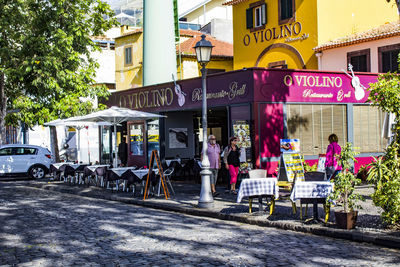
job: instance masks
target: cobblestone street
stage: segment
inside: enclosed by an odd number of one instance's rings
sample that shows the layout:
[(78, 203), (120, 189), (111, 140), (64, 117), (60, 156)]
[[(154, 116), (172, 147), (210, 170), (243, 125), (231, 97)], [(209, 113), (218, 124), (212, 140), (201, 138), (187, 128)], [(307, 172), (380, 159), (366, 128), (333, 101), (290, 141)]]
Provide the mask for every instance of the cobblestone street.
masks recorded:
[(398, 266), (400, 262), (400, 253), (396, 250), (383, 248), (376, 246), (281, 230), (187, 215), (150, 209), (116, 202), (94, 199), (25, 187), (11, 183), (0, 183), (0, 265), (37, 266), (68, 266), (72, 265), (85, 266), (91, 265), (124, 266), (263, 266), (318, 266), (322, 265), (341, 266)]

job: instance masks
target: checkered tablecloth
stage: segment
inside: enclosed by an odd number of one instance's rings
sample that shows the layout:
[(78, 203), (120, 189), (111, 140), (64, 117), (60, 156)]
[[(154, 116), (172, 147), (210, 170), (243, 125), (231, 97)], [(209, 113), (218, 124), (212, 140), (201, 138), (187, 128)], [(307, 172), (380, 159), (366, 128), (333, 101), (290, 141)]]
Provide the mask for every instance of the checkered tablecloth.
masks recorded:
[(334, 184), (328, 181), (320, 181), (316, 182), (296, 182), (294, 187), (290, 196), (291, 201), (296, 201), (297, 199), (306, 198), (327, 198), (333, 190), (333, 186)]
[[(141, 169), (139, 170), (131, 170), (131, 172), (135, 174), (139, 179), (143, 179), (146, 175), (146, 178), (149, 171), (149, 169)], [(158, 169), (153, 169), (153, 171), (157, 176), (158, 172)]]
[(88, 165), (90, 166), (86, 166), (86, 168), (93, 172), (95, 172), (96, 169), (102, 167), (109, 167), (109, 165)]
[(242, 180), (239, 190), (237, 198), (237, 203), (240, 203), (243, 197), (253, 196), (266, 195), (274, 195), (276, 200), (277, 199), (279, 198), (279, 188), (277, 184), (277, 179), (275, 178), (252, 178), (250, 179), (246, 179)]

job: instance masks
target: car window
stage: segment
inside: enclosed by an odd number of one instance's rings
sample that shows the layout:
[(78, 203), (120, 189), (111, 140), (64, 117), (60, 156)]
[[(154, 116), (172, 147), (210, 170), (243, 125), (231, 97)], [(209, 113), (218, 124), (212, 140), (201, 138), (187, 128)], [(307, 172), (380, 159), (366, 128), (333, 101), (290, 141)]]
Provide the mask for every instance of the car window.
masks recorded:
[(14, 154), (12, 152), (12, 147), (6, 147), (8, 148), (4, 148), (0, 149), (0, 156), (6, 156)]
[(36, 150), (37, 149), (33, 148), (17, 147), (15, 153), (17, 155), (32, 155), (36, 154)]
[(36, 153), (37, 149), (33, 148), (25, 148), (24, 150), (24, 154), (31, 155), (37, 154)]

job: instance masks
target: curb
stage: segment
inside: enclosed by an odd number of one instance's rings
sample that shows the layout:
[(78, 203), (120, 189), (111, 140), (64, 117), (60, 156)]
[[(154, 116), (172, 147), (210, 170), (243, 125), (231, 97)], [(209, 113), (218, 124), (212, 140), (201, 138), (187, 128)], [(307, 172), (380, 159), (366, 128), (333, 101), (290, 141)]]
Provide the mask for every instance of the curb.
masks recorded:
[(311, 227), (311, 226), (272, 221), (265, 220), (261, 221), (251, 217), (240, 215), (227, 214), (209, 210), (206, 209), (181, 207), (167, 203), (157, 203), (131, 198), (122, 197), (114, 195), (104, 194), (106, 195), (98, 195), (85, 192), (77, 192), (71, 188), (71, 190), (55, 186), (57, 185), (39, 184), (22, 185), (25, 187), (31, 187), (39, 189), (74, 195), (77, 195), (85, 197), (115, 201), (128, 204), (132, 204), (145, 207), (161, 210), (182, 213), (190, 215), (237, 222), (266, 227), (270, 227), (298, 232), (341, 239), (357, 242), (364, 242), (389, 248), (400, 249), (400, 237), (396, 237), (367, 232), (362, 232), (355, 230), (347, 230), (317, 226)]

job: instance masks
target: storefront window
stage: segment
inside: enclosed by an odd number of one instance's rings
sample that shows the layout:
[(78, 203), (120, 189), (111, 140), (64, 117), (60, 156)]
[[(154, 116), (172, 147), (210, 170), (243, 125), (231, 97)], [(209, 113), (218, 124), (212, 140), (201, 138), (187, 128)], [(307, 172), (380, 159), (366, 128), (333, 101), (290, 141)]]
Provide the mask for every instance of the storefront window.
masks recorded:
[(383, 152), (384, 149), (388, 141), (381, 136), (384, 119), (384, 112), (375, 107), (367, 105), (354, 105), (353, 109), (354, 129), (354, 146), (360, 148), (360, 153), (370, 153)]
[(131, 124), (130, 127), (130, 153), (131, 151), (132, 155), (143, 156), (144, 151), (143, 134), (144, 131), (143, 130), (144, 125), (142, 124)]
[(325, 153), (329, 143), (328, 138), (330, 134), (334, 133), (338, 136), (340, 145), (343, 146), (347, 140), (347, 110), (345, 105), (307, 105), (287, 104), (287, 137), (291, 139), (300, 139), (301, 149), (301, 153), (304, 155), (317, 155), (321, 153)]

